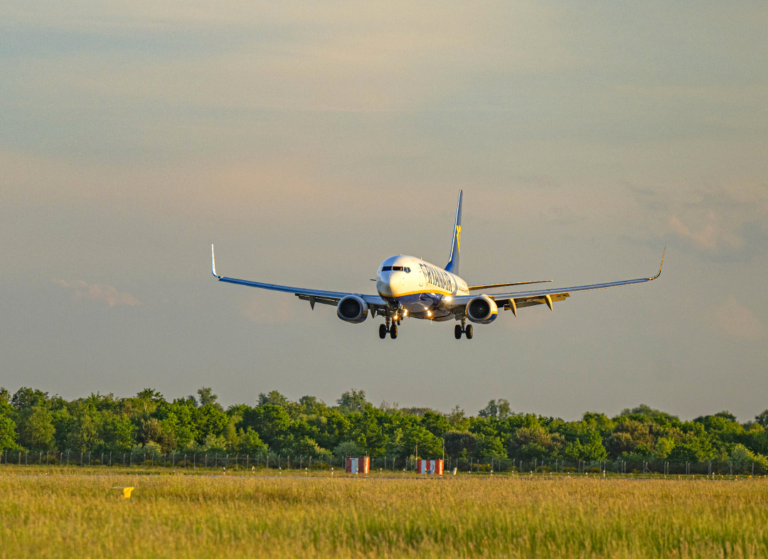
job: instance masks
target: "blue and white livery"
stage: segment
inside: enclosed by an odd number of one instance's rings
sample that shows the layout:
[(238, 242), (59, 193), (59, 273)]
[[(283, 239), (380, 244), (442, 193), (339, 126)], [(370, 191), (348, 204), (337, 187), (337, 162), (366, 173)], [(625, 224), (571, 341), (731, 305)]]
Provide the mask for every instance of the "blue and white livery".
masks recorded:
[(660, 277), (661, 267), (655, 276), (629, 280), (571, 287), (499, 293), (485, 293), (488, 289), (548, 282), (552, 280), (543, 280), (469, 286), (459, 275), (462, 225), (462, 192), (460, 192), (457, 206), (448, 265), (443, 268), (412, 256), (400, 255), (388, 258), (378, 267), (376, 275), (377, 295), (305, 289), (238, 279), (217, 275), (212, 244), (212, 273), (219, 281), (264, 289), (293, 293), (300, 299), (308, 301), (312, 309), (318, 303), (337, 306), (337, 317), (344, 321), (356, 324), (364, 322), (368, 317), (382, 316), (385, 322), (379, 326), (379, 338), (397, 338), (398, 328), (406, 317), (440, 322), (450, 320), (461, 321), (454, 328), (455, 339), (461, 339), (463, 333), (468, 340), (473, 338), (473, 325), (465, 323), (489, 324), (497, 318), (499, 309), (510, 310), (516, 316), (519, 308), (546, 304), (552, 311), (553, 303), (565, 300), (571, 293), (648, 282)]

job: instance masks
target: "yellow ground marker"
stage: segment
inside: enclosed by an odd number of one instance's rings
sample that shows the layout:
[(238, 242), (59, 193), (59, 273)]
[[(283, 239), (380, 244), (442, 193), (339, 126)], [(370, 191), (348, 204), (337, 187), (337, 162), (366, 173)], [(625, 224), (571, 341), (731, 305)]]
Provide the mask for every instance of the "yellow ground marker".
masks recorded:
[(123, 493), (123, 498), (128, 499), (130, 499), (132, 491), (134, 490), (134, 487), (113, 487), (113, 489), (121, 489)]

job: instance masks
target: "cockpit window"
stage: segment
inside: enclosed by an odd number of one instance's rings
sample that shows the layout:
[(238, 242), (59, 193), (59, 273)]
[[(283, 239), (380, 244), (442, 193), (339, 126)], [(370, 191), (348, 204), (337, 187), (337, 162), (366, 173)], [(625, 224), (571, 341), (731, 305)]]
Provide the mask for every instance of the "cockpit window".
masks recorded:
[(401, 266), (393, 266), (392, 269), (394, 271), (403, 271), (403, 267)]
[(385, 271), (390, 271), (392, 270), (392, 266), (383, 266), (382, 268), (382, 272)]

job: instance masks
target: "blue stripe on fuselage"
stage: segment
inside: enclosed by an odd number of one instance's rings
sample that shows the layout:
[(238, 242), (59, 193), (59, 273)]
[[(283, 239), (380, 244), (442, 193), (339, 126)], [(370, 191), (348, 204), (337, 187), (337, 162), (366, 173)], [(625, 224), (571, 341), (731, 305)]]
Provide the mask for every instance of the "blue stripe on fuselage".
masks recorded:
[(418, 293), (402, 296), (393, 296), (381, 295), (382, 298), (388, 301), (398, 302), (407, 307), (408, 305), (421, 306), (430, 309), (435, 308), (438, 306), (445, 296), (437, 293)]

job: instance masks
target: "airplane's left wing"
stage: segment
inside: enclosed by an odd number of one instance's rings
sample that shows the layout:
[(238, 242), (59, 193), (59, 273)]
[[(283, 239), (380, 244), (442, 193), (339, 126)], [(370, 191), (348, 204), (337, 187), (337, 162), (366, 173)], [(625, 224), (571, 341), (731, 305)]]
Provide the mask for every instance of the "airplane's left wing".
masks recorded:
[[(620, 281), (561, 288), (515, 292), (516, 293), (490, 293), (486, 295), (495, 301), (500, 308), (504, 307), (510, 309), (516, 316), (518, 308), (543, 304), (549, 305), (550, 311), (554, 302), (562, 301), (569, 297), (571, 293), (609, 288), (620, 286), (651, 282), (660, 276), (663, 265), (665, 250), (658, 273), (654, 276)], [(450, 304), (458, 313), (460, 307), (464, 306), (477, 295), (455, 296)]]
[(331, 305), (336, 305), (343, 298), (350, 295), (355, 295), (361, 298), (371, 307), (377, 309), (380, 307), (386, 307), (387, 303), (379, 295), (367, 295), (355, 293), (330, 291), (311, 289), (299, 288), (281, 285), (250, 281), (222, 276), (218, 275), (216, 271), (214, 249), (212, 244), (212, 273), (219, 281), (234, 284), (295, 294), (299, 299), (309, 301), (313, 309), (315, 303)]

